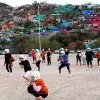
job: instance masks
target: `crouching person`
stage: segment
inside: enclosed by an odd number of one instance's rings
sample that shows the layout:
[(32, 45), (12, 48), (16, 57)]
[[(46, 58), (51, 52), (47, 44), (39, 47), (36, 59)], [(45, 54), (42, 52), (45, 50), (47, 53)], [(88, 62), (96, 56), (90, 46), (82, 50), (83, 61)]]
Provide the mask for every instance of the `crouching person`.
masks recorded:
[(41, 78), (40, 77), (40, 72), (38, 71), (34, 71), (30, 73), (31, 80), (30, 84), (27, 89), (29, 93), (36, 97), (36, 100), (42, 100), (48, 96), (48, 89), (43, 79)]
[(32, 69), (28, 60), (26, 60), (26, 56), (22, 55), (21, 56), (20, 54), (19, 59), (21, 62), (18, 64), (22, 67), (20, 68), (24, 68), (24, 72), (25, 72), (23, 76), (23, 78), (29, 82), (30, 84), (30, 79), (28, 78), (30, 75)]

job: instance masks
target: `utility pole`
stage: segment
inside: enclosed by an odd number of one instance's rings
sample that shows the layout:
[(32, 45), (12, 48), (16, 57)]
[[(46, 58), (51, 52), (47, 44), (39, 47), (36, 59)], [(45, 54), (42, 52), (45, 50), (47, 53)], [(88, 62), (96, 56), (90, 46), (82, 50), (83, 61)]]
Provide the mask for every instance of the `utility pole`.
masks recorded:
[[(40, 18), (39, 20), (38, 18), (39, 27), (39, 48), (41, 52), (41, 42), (40, 29)], [(39, 19), (40, 12), (40, 6), (38, 2), (38, 16)]]

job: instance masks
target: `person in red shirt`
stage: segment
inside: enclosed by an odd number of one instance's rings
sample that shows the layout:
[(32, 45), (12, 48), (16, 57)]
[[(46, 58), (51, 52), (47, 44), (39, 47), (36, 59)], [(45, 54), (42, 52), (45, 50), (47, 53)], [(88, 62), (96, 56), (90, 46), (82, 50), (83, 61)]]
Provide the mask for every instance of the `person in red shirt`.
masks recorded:
[(43, 79), (41, 78), (40, 77), (40, 72), (38, 71), (34, 71), (30, 73), (30, 76), (31, 80), (30, 84), (27, 89), (29, 93), (35, 96), (36, 98), (36, 100), (43, 100), (44, 97), (45, 99), (48, 95), (48, 88), (45, 83)]
[(36, 52), (33, 48), (32, 50), (32, 54), (33, 60), (33, 64), (36, 63), (36, 59), (35, 54), (36, 56)]
[(99, 65), (100, 60), (100, 49), (99, 47), (97, 54), (97, 61), (98, 67), (100, 64)]
[(42, 63), (45, 63), (45, 58), (46, 52), (43, 48), (41, 52), (42, 59)]

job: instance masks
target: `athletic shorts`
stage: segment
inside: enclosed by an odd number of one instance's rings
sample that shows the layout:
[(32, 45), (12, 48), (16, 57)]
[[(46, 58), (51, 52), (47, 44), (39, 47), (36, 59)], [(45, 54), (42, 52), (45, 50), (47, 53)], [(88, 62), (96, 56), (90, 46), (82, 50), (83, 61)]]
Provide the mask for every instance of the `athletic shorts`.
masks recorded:
[(68, 70), (70, 67), (70, 63), (67, 64), (61, 64), (59, 67), (59, 69), (62, 69), (63, 67), (67, 67)]
[(29, 93), (35, 96), (36, 97), (43, 96), (41, 97), (45, 98), (49, 95), (47, 94), (42, 92), (38, 92), (34, 90), (32, 85), (29, 85), (27, 89)]
[(24, 73), (23, 76), (27, 78), (29, 76), (30, 76), (31, 71), (28, 71)]
[(87, 65), (90, 65), (88, 64), (92, 65), (92, 60), (91, 59), (87, 59)]
[(34, 56), (33, 59), (34, 60), (36, 60)]
[(77, 61), (78, 63), (78, 61), (81, 62), (81, 57), (76, 57)]
[(45, 56), (43, 56), (42, 59), (45, 60)]
[(98, 63), (100, 60), (100, 58), (97, 58)]

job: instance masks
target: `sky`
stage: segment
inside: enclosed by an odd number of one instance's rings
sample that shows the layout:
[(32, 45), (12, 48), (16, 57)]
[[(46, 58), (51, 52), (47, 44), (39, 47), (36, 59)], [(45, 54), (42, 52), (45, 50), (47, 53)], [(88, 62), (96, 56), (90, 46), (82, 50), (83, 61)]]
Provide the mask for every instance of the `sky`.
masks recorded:
[(37, 1), (38, 2), (47, 1), (49, 3), (64, 4), (68, 4), (66, 3), (71, 4), (80, 4), (78, 5), (82, 4), (87, 3), (100, 4), (100, 0), (0, 0), (0, 2), (3, 2), (10, 5), (14, 7), (23, 5), (28, 4), (32, 4), (32, 2)]

